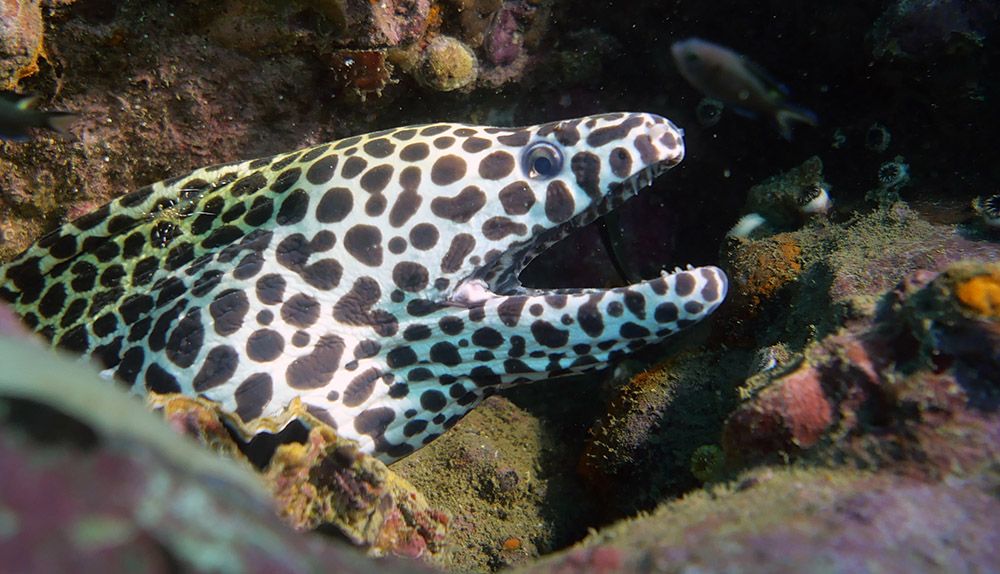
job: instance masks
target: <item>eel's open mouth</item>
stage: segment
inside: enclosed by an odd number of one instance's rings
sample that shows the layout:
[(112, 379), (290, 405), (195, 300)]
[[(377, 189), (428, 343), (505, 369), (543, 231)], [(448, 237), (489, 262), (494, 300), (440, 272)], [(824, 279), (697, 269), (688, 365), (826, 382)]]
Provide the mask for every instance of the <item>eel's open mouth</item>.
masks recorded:
[(552, 246), (596, 220), (618, 208), (645, 188), (651, 186), (655, 179), (677, 164), (677, 159), (662, 161), (645, 167), (626, 179), (611, 185), (607, 193), (585, 210), (560, 224), (545, 230), (522, 242), (517, 242), (498, 257), (484, 263), (459, 284), (450, 298), (450, 302), (459, 305), (475, 304), (491, 297), (525, 294), (529, 295), (570, 294), (596, 290), (599, 288), (568, 288), (548, 289), (523, 286), (519, 276), (528, 264)]

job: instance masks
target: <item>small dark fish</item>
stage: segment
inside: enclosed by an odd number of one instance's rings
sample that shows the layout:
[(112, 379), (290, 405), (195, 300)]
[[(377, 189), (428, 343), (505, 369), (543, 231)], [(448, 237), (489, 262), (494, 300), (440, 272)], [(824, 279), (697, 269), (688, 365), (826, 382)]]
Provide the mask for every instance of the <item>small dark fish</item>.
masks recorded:
[(782, 136), (786, 139), (791, 139), (791, 122), (798, 121), (814, 126), (819, 122), (813, 112), (787, 102), (787, 89), (770, 78), (763, 69), (736, 52), (722, 46), (697, 38), (690, 38), (673, 43), (671, 51), (679, 70), (686, 80), (705, 95), (746, 111), (773, 117)]
[(62, 111), (42, 111), (34, 109), (38, 99), (37, 96), (22, 96), (14, 95), (0, 97), (0, 139), (16, 141), (25, 141), (30, 139), (29, 128), (36, 128), (50, 129), (64, 135), (69, 133), (68, 129), (76, 118), (75, 114)]

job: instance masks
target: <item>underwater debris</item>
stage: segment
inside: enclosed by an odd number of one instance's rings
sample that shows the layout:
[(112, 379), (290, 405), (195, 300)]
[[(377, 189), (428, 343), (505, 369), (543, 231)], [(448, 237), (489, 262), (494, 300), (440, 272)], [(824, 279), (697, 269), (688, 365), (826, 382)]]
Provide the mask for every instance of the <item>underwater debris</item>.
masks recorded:
[(415, 77), (423, 85), (435, 90), (445, 92), (472, 86), (477, 79), (479, 66), (475, 53), (464, 43), (453, 37), (441, 35), (433, 39), (423, 51), (420, 61), (415, 70)]
[(994, 194), (989, 196), (981, 196), (974, 199), (972, 203), (972, 207), (979, 216), (983, 224), (989, 228), (994, 229), (1000, 229), (1000, 194)]
[(879, 123), (874, 123), (868, 129), (865, 134), (865, 146), (868, 150), (878, 153), (886, 151), (892, 139), (889, 130), (883, 125)]

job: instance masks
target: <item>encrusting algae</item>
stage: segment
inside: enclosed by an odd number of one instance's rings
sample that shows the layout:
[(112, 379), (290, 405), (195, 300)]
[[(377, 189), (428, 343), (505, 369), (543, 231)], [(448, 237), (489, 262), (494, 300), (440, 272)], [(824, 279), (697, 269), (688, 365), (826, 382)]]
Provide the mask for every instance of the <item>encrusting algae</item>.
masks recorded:
[(1000, 270), (994, 265), (988, 273), (974, 276), (955, 285), (955, 296), (962, 305), (986, 317), (993, 319), (1000, 319)]

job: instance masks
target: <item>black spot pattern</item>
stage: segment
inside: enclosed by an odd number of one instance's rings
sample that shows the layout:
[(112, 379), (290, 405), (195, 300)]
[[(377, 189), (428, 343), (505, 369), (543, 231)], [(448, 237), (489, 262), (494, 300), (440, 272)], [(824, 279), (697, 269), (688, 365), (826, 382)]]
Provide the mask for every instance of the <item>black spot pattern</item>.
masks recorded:
[(441, 269), (444, 273), (452, 273), (460, 269), (463, 264), (466, 257), (471, 253), (475, 246), (475, 238), (469, 234), (462, 233), (455, 236), (452, 241), (447, 252), (442, 260)]
[(529, 186), (523, 181), (517, 181), (504, 187), (499, 193), (499, 197), (501, 204), (508, 215), (523, 215), (528, 213), (536, 200), (533, 192)]
[(575, 210), (575, 203), (572, 193), (563, 181), (555, 180), (548, 185), (546, 190), (545, 213), (547, 218), (554, 223), (561, 223), (569, 219), (573, 214)]
[(696, 283), (695, 278), (690, 273), (682, 272), (675, 277), (675, 291), (680, 297), (685, 297), (691, 294), (694, 290)]
[(365, 224), (359, 224), (350, 228), (344, 236), (344, 246), (348, 253), (361, 263), (371, 267), (377, 267), (382, 264), (383, 254), (381, 243), (383, 236), (377, 227)]
[(422, 198), (416, 191), (408, 190), (404, 190), (399, 194), (390, 211), (389, 218), (390, 225), (398, 228), (405, 224), (418, 210), (422, 202)]
[(641, 159), (643, 163), (648, 164), (655, 163), (657, 156), (657, 152), (651, 141), (650, 136), (643, 134), (635, 138), (634, 143), (635, 147), (639, 150)]
[(336, 223), (342, 221), (351, 211), (353, 207), (353, 195), (349, 189), (341, 187), (335, 187), (326, 191), (318, 203), (315, 215), (317, 220), (321, 223)]
[(338, 157), (335, 155), (328, 155), (310, 165), (306, 172), (306, 178), (308, 182), (314, 185), (320, 185), (328, 182), (334, 175), (338, 162)]
[(365, 410), (356, 417), (354, 421), (354, 425), (355, 429), (358, 433), (368, 435), (376, 439), (382, 438), (387, 428), (395, 419), (395, 414), (393, 410), (387, 407), (378, 407), (371, 409)]
[(224, 384), (234, 375), (239, 363), (239, 356), (235, 349), (228, 345), (221, 345), (209, 351), (192, 383), (195, 391), (203, 392)]
[(705, 301), (712, 302), (717, 300), (720, 296), (720, 286), (715, 274), (707, 269), (702, 269), (701, 272), (702, 276), (706, 279), (706, 284), (701, 292), (701, 296)]
[(249, 358), (257, 362), (267, 362), (272, 361), (280, 356), (284, 349), (284, 339), (278, 332), (271, 329), (260, 329), (251, 334), (246, 343), (246, 353)]
[(601, 147), (613, 141), (626, 139), (631, 130), (642, 125), (643, 119), (637, 116), (633, 116), (616, 125), (603, 127), (593, 130), (587, 137), (587, 145), (593, 147)]
[(384, 137), (370, 140), (362, 146), (364, 151), (369, 155), (376, 158), (385, 158), (392, 154), (396, 146), (387, 138)]
[(479, 188), (475, 186), (466, 186), (459, 194), (452, 198), (438, 197), (431, 202), (431, 211), (437, 216), (455, 223), (466, 223), (487, 204), (486, 194)]
[(429, 276), (428, 270), (424, 266), (414, 262), (403, 261), (395, 265), (392, 273), (393, 281), (400, 289), (410, 292), (419, 292), (427, 287)]
[(341, 298), (334, 306), (333, 315), (336, 320), (345, 324), (358, 326), (365, 325), (372, 327), (376, 334), (385, 337), (394, 336), (398, 329), (398, 320), (391, 314), (383, 310), (377, 309), (373, 311), (371, 308), (379, 299), (382, 293), (377, 281), (369, 277), (362, 277), (355, 281), (350, 291)]
[(282, 275), (273, 273), (262, 276), (256, 283), (255, 289), (258, 300), (265, 304), (272, 305), (281, 303), (284, 298), (284, 292), (286, 285), (286, 280)]
[(410, 244), (415, 248), (421, 250), (427, 250), (431, 249), (437, 244), (439, 237), (439, 233), (437, 229), (434, 225), (427, 223), (421, 223), (414, 226), (411, 230), (409, 236)]
[(657, 322), (662, 323), (677, 321), (679, 315), (679, 311), (676, 305), (671, 302), (664, 302), (657, 306), (654, 312), (654, 317)]
[(430, 350), (430, 359), (435, 362), (443, 364), (447, 366), (456, 366), (462, 363), (461, 356), (457, 347), (451, 343), (446, 341), (442, 341), (433, 345)]
[(488, 240), (498, 241), (510, 235), (526, 235), (528, 231), (524, 224), (515, 222), (505, 217), (493, 217), (484, 222), (482, 229), (483, 234)]
[(472, 343), (478, 346), (494, 349), (503, 343), (504, 339), (503, 335), (498, 331), (489, 327), (481, 327), (474, 332), (472, 336)]
[(466, 173), (467, 167), (465, 160), (458, 156), (454, 155), (445, 155), (436, 160), (431, 169), (430, 176), (431, 180), (435, 185), (442, 186), (449, 185), (463, 179)]
[(201, 312), (197, 309), (191, 309), (172, 331), (168, 340), (165, 353), (168, 359), (178, 367), (185, 368), (192, 366), (204, 342), (204, 331), (201, 319)]
[(311, 326), (316, 323), (319, 318), (321, 307), (316, 299), (307, 294), (297, 293), (291, 297), (282, 305), (280, 313), (283, 320), (289, 324), (301, 328), (306, 328)]
[(514, 158), (510, 153), (503, 151), (494, 151), (486, 156), (480, 161), (478, 170), (480, 177), (490, 180), (497, 180), (502, 179), (508, 176), (513, 172), (515, 164)]
[(278, 225), (293, 225), (302, 221), (308, 211), (309, 205), (309, 194), (303, 190), (299, 189), (286, 196), (280, 207), (275, 220)]
[(541, 320), (535, 320), (531, 326), (531, 332), (537, 342), (541, 345), (552, 348), (558, 348), (563, 346), (568, 342), (569, 336), (569, 331), (557, 328), (547, 321)]
[(375, 388), (375, 385), (381, 376), (381, 372), (375, 368), (370, 368), (355, 376), (348, 384), (343, 393), (343, 404), (348, 407), (358, 407), (370, 398)]
[(336, 335), (329, 334), (320, 337), (309, 354), (295, 359), (286, 370), (286, 379), (288, 386), (294, 389), (306, 390), (320, 388), (328, 384), (339, 367), (341, 358), (345, 347), (343, 339)]
[(175, 377), (156, 363), (151, 363), (146, 371), (145, 378), (145, 386), (149, 391), (161, 394), (180, 393), (181, 389), (180, 385)]
[(376, 194), (381, 193), (386, 187), (393, 174), (394, 168), (388, 164), (384, 164), (375, 167), (366, 172), (361, 178), (359, 183), (362, 189), (369, 193)]
[(241, 327), (250, 307), (248, 298), (243, 290), (232, 289), (220, 292), (209, 306), (209, 313), (213, 320), (213, 328), (217, 334), (225, 337), (236, 333)]
[(571, 170), (576, 178), (577, 184), (580, 188), (584, 190), (591, 199), (595, 200), (599, 199), (602, 195), (600, 188), (600, 158), (594, 154), (587, 152), (581, 152), (574, 155), (571, 161)]
[(400, 159), (407, 162), (415, 162), (420, 161), (428, 157), (430, 150), (429, 146), (425, 142), (407, 144), (401, 151), (399, 155)]
[(268, 373), (257, 373), (250, 376), (239, 385), (233, 395), (237, 406), (236, 413), (242, 421), (248, 422), (261, 416), (266, 405), (270, 402), (273, 392), (273, 381)]
[(427, 411), (434, 412), (438, 412), (445, 407), (448, 401), (444, 394), (435, 389), (422, 392), (420, 399), (421, 406)]

